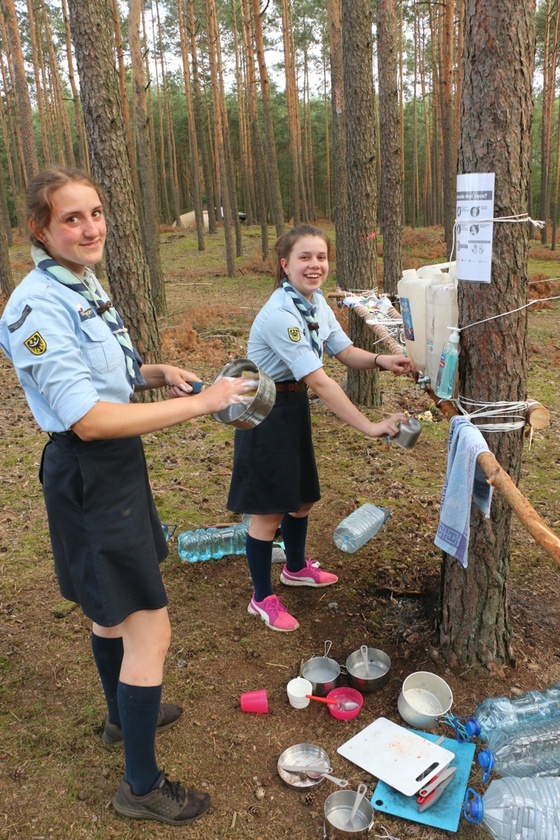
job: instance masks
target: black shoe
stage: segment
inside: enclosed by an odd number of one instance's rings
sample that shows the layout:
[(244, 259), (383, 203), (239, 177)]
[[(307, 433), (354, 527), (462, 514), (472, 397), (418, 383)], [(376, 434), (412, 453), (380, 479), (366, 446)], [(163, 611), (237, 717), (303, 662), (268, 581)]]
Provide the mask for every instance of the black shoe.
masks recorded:
[[(183, 713), (183, 708), (175, 704), (161, 703), (158, 715), (156, 734), (160, 733), (176, 725)], [(104, 730), (101, 737), (105, 744), (112, 747), (122, 743), (123, 737), (121, 728), (115, 724), (111, 722), (106, 718)]]
[(178, 782), (169, 781), (166, 774), (162, 771), (151, 791), (143, 796), (136, 796), (127, 782), (123, 779), (112, 803), (116, 811), (122, 815), (137, 819), (156, 820), (172, 825), (185, 825), (204, 815), (210, 807), (210, 797), (208, 793), (204, 793), (191, 788), (187, 790)]

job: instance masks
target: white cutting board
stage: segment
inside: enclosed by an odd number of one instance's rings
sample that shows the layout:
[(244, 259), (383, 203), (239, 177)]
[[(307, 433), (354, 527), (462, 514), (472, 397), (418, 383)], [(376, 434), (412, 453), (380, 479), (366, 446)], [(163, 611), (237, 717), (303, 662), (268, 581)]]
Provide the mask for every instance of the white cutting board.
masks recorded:
[(384, 718), (379, 718), (337, 749), (337, 752), (374, 776), (405, 795), (413, 796), (454, 759), (454, 753), (427, 740), (411, 731)]

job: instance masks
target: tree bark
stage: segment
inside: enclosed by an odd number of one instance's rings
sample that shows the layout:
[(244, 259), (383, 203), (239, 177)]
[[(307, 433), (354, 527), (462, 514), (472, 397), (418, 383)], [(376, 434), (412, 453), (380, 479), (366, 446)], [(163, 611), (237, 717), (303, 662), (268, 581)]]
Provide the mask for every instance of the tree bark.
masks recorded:
[(21, 42), (19, 34), (14, 0), (0, 0), (6, 26), (13, 67), (15, 91), (16, 95), (15, 100), (21, 147), (23, 154), (23, 162), (26, 184), (38, 173), (39, 167), (34, 135), (32, 113)]
[(260, 13), (259, 0), (252, 0), (253, 10), (253, 21), (255, 44), (261, 84), (261, 94), (267, 146), (268, 178), (277, 237), (284, 232), (285, 227), (277, 159), (272, 106), (270, 94), (270, 86), (265, 56), (262, 23)]
[[(350, 287), (357, 289), (374, 289), (377, 283), (376, 251), (377, 197), (376, 164), (375, 109), (372, 56), (373, 52), (372, 11), (370, 0), (342, 0), (342, 17), (347, 174), (348, 180), (348, 266)], [(358, 384), (364, 378), (372, 380), (378, 376), (377, 371), (362, 372), (348, 369), (348, 396), (360, 393), (364, 388)], [(353, 329), (358, 326), (359, 319), (350, 321), (349, 336), (358, 347), (363, 339), (362, 330), (354, 334)], [(366, 386), (366, 392), (376, 393), (372, 381), (371, 387)]]
[(342, 24), (342, 0), (327, 0), (327, 8), (329, 37), (331, 80), (333, 155), (333, 184), (334, 212), (336, 239), (336, 272), (337, 282), (342, 289), (348, 289), (350, 280), (349, 274), (348, 207), (348, 185), (346, 155), (346, 135), (344, 93), (344, 78)]
[(137, 141), (138, 169), (141, 186), (141, 195), (145, 242), (144, 246), (150, 272), (152, 297), (157, 315), (163, 315), (167, 313), (166, 295), (160, 256), (159, 229), (157, 214), (157, 200), (156, 187), (153, 174), (155, 169), (150, 139), (149, 119), (146, 98), (146, 88), (140, 36), (141, 0), (130, 0), (129, 17), (129, 42), (134, 88), (134, 99)]
[[(465, 54), (459, 158), (459, 172), (496, 172), (495, 217), (506, 216), (527, 210), (533, 108), (531, 100), (535, 41), (535, 5), (533, 1), (503, 0), (498, 5), (491, 0), (467, 0), (465, 8)], [(459, 324), (464, 327), (494, 314), (510, 312), (507, 316), (462, 331), (459, 367), (459, 393), (477, 402), (517, 401), (526, 399), (527, 357), (527, 310), (513, 311), (526, 301), (527, 285), (528, 233), (527, 225), (495, 224), (491, 284), (464, 282), (459, 284)], [(451, 659), (463, 664), (513, 663), (512, 638), (506, 595), (509, 567), (511, 511), (503, 497), (495, 496), (489, 521), (475, 507), (472, 511), (468, 569), (464, 569), (451, 557), (444, 555), (439, 636)], [(488, 435), (488, 443), (498, 462), (516, 483), (519, 477), (524, 433), (520, 430)]]
[(92, 172), (108, 198), (107, 272), (112, 295), (139, 351), (149, 363), (160, 359), (159, 335), (151, 293), (149, 270), (142, 245), (125, 137), (118, 79), (113, 60), (113, 38), (111, 13), (108, 0), (88, 0), (87, 5), (80, 0), (69, 0), (70, 25), (79, 73), (84, 116), (88, 139)]
[(377, 9), (378, 62), (379, 88), (381, 175), (381, 230), (383, 237), (383, 288), (386, 293), (395, 294), (402, 271), (403, 188), (401, 162), (401, 118), (398, 85), (398, 42), (396, 5), (395, 0), (378, 0)]

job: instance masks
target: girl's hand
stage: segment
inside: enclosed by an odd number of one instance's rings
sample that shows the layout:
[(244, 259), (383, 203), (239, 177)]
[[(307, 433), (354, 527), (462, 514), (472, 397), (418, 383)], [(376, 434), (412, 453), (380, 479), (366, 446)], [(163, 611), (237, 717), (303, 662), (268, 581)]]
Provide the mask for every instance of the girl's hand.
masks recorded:
[(192, 383), (202, 382), (196, 373), (168, 365), (162, 366), (168, 395), (171, 398), (190, 396), (194, 393), (199, 393), (202, 385), (197, 389), (192, 387)]
[(397, 355), (388, 354), (386, 355), (378, 355), (376, 365), (383, 370), (390, 371), (396, 376), (407, 374), (416, 370), (414, 363), (410, 358), (401, 354)]
[[(204, 390), (197, 398), (204, 399), (206, 409), (205, 413), (215, 413), (223, 410), (233, 404), (239, 404), (248, 405), (252, 402), (255, 389), (258, 388), (258, 380), (248, 379), (240, 377), (222, 377), (218, 381), (204, 389)], [(250, 390), (253, 394), (247, 395)]]
[(403, 413), (399, 413), (393, 415), (390, 417), (377, 423), (371, 423), (371, 431), (365, 433), (370, 437), (376, 438), (383, 437), (393, 437), (399, 432), (399, 423), (408, 421), (408, 415)]

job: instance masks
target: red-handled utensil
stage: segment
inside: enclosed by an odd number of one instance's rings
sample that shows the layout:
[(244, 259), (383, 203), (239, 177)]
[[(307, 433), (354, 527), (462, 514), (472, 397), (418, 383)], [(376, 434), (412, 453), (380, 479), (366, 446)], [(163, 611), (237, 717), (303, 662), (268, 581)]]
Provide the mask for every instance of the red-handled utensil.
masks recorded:
[(308, 694), (304, 695), (309, 699), (335, 706), (343, 711), (350, 711), (355, 710), (360, 705), (354, 701), (349, 700), (343, 701), (335, 699), (330, 699), (312, 695)]

